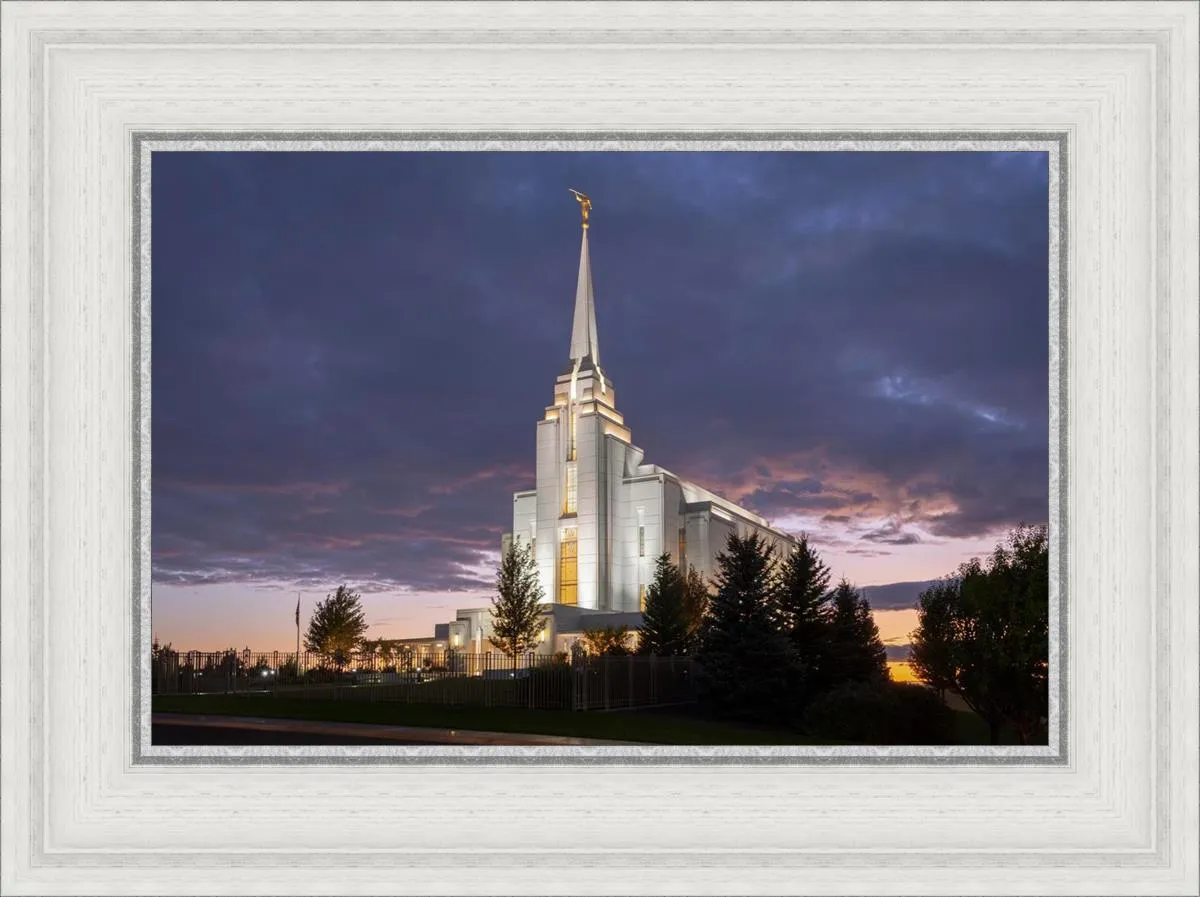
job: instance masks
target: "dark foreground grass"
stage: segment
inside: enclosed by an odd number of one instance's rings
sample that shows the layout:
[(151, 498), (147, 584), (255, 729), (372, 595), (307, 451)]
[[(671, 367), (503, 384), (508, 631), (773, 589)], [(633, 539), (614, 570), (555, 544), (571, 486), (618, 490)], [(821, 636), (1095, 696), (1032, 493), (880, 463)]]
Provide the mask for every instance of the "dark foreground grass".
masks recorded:
[[(985, 720), (972, 711), (955, 711), (955, 734), (958, 744), (969, 745), (990, 745), (990, 730)], [(1019, 740), (1015, 732), (1008, 726), (1002, 726), (999, 735), (999, 745), (1020, 745)], [(1049, 742), (1043, 741), (1043, 746)]]
[(256, 717), (553, 735), (658, 744), (725, 745), (783, 745), (829, 744), (790, 732), (736, 725), (663, 710), (626, 712), (578, 712), (495, 707), (363, 702), (275, 698), (268, 695), (214, 695), (157, 695), (152, 700), (153, 711), (160, 712)]
[[(161, 712), (256, 717), (567, 736), (669, 745), (826, 745), (838, 743), (811, 738), (791, 731), (741, 725), (708, 719), (689, 707), (603, 712), (579, 712), (474, 706), (277, 698), (261, 693), (253, 695), (217, 694), (176, 696), (162, 695), (153, 697), (153, 711)], [(988, 745), (990, 736), (985, 722), (972, 712), (955, 711), (955, 743), (963, 745)], [(1017, 744), (1015, 737), (1007, 729), (1002, 732), (1001, 744)]]

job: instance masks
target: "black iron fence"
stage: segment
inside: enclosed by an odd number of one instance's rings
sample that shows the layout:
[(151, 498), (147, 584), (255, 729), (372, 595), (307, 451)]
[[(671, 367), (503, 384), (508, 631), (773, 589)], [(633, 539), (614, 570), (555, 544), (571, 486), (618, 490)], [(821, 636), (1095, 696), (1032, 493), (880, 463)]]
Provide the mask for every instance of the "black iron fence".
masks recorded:
[(693, 660), (687, 657), (554, 655), (530, 654), (515, 658), (493, 653), (483, 654), (451, 651), (393, 656), (352, 652), (341, 656), (311, 653), (245, 652), (157, 652), (152, 659), (152, 690), (154, 694), (267, 693), (286, 698), (522, 707), (534, 709), (595, 710), (691, 703), (695, 700)]

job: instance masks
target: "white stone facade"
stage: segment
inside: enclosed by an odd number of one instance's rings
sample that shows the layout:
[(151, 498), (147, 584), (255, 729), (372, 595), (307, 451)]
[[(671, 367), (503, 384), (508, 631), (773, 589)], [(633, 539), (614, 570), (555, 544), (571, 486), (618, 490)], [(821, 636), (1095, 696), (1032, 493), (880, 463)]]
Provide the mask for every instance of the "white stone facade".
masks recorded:
[[(615, 390), (600, 365), (587, 230), (585, 219), (568, 366), (555, 380), (552, 402), (536, 425), (536, 487), (513, 495), (512, 531), (503, 535), (502, 552), (515, 541), (533, 543), (539, 578), (546, 597), (546, 621), (538, 654), (567, 650), (588, 629), (622, 625), (637, 629), (645, 590), (652, 580), (658, 555), (666, 551), (682, 569), (693, 567), (707, 579), (715, 570), (716, 560), (731, 532), (744, 537), (757, 531), (782, 556), (797, 543), (790, 535), (774, 529), (764, 519), (645, 460), (616, 408)], [(476, 653), (492, 651), (490, 608), (461, 609), (453, 622), (435, 626), (435, 638), (406, 641)]]
[[(796, 540), (770, 526), (766, 520), (656, 465), (646, 463), (616, 407), (615, 389), (600, 367), (587, 233), (584, 229), (569, 365), (555, 382), (552, 402), (537, 425), (535, 489), (514, 494), (512, 528), (502, 544), (532, 540), (540, 579), (548, 602), (599, 611), (638, 612), (658, 556), (666, 551), (680, 567), (692, 567), (708, 578), (729, 534), (760, 533), (781, 554), (790, 550)], [(571, 563), (573, 535), (575, 563)]]

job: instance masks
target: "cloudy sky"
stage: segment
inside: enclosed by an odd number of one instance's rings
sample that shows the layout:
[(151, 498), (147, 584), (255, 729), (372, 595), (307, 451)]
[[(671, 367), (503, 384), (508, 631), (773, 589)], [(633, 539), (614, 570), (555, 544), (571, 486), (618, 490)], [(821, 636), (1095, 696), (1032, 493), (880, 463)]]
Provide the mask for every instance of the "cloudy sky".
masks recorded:
[[(486, 605), (502, 533), (511, 525), (511, 492), (533, 486), (535, 426), (567, 361), (580, 232), (570, 185), (594, 200), (590, 238), (601, 349), (624, 416), (647, 459), (762, 513), (787, 531), (808, 531), (835, 573), (863, 586), (929, 580), (990, 549), (1009, 526), (1046, 521), (1048, 448), (1047, 161), (1043, 153), (162, 153), (152, 163), (153, 630), (178, 648), (276, 650), (293, 644), (296, 591), (307, 607), (343, 581), (364, 593), (371, 636), (423, 636), (458, 607)], [(913, 622), (911, 588), (875, 591), (883, 635), (898, 642)]]

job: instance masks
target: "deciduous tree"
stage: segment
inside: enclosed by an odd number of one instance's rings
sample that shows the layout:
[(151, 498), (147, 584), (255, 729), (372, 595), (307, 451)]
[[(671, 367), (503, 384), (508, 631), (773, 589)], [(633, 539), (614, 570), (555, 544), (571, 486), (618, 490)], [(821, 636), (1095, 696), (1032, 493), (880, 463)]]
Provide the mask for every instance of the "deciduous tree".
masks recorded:
[(993, 743), (998, 742), (1001, 726), (1007, 722), (1023, 745), (1043, 737), (1048, 711), (1048, 534), (1045, 526), (1021, 526), (1014, 529), (985, 562), (975, 559), (961, 566), (956, 575), (922, 594), (919, 600), (919, 625), (913, 641), (912, 668), (929, 685), (954, 691), (988, 723)]
[(910, 638), (910, 668), (920, 680), (940, 693), (957, 690), (957, 653), (959, 649), (958, 617), (960, 597), (960, 579), (948, 577), (935, 583), (919, 595), (918, 601), (919, 625)]
[(632, 632), (629, 627), (621, 625), (585, 630), (581, 640), (584, 650), (592, 656), (625, 656), (633, 653), (630, 646)]
[(304, 640), (305, 649), (319, 654), (340, 669), (348, 663), (351, 655), (361, 646), (364, 634), (368, 628), (361, 604), (361, 596), (342, 585), (315, 606)]

